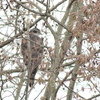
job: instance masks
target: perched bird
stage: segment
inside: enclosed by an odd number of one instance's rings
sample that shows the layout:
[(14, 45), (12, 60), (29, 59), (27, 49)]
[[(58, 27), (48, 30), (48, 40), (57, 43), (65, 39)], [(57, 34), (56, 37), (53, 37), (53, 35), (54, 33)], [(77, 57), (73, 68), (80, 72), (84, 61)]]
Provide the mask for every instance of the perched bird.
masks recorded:
[(27, 37), (28, 38), (22, 39), (21, 48), (22, 53), (23, 57), (23, 60), (28, 70), (29, 84), (30, 88), (34, 83), (34, 79), (37, 72), (38, 68), (41, 63), (43, 54), (43, 38), (40, 37), (40, 33), (41, 34), (39, 29), (38, 28), (34, 28), (30, 30)]

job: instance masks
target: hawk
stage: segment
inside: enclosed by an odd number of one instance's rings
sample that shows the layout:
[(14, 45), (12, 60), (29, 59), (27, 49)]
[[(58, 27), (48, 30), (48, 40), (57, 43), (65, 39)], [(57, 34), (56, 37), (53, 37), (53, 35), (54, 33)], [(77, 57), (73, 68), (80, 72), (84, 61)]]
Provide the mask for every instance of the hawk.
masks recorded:
[(29, 31), (28, 36), (28, 38), (22, 39), (21, 49), (23, 57), (23, 60), (28, 70), (29, 84), (30, 88), (34, 83), (34, 79), (37, 72), (38, 68), (41, 63), (43, 54), (43, 38), (40, 37), (41, 34), (39, 29), (37, 28), (33, 28), (33, 29)]

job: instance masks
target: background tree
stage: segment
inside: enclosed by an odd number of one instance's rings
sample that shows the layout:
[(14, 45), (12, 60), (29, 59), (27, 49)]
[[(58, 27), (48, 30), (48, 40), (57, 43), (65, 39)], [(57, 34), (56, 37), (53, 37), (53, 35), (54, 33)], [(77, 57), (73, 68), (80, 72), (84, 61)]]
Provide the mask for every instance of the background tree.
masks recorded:
[[(0, 61), (0, 88), (1, 86), (0, 95), (0, 99), (3, 100), (13, 99), (16, 100), (54, 100), (58, 99), (59, 100), (87, 100), (98, 99), (100, 95), (100, 79), (99, 81), (100, 75), (100, 18), (100, 0), (58, 0), (60, 1), (54, 0), (1, 0), (0, 3)], [(27, 70), (23, 62), (20, 48), (21, 40), (27, 33), (32, 27), (38, 27), (41, 31), (44, 37), (44, 58), (40, 67), (33, 87), (29, 88), (27, 82)], [(34, 92), (38, 89), (38, 94), (34, 96)], [(88, 95), (86, 98), (86, 93), (90, 93)], [(37, 87), (42, 86), (42, 89)]]

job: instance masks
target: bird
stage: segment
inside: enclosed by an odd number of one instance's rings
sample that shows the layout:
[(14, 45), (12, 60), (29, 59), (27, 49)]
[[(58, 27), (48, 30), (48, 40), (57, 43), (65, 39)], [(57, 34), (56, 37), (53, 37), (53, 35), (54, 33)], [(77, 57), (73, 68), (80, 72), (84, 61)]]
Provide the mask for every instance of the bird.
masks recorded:
[(21, 45), (21, 49), (23, 57), (23, 61), (25, 65), (28, 70), (28, 73), (29, 83), (28, 83), (30, 87), (32, 87), (34, 83), (35, 76), (38, 70), (40, 64), (41, 64), (43, 56), (43, 38), (41, 38), (41, 33), (39, 29), (38, 28), (34, 28), (30, 30), (27, 36), (27, 38), (23, 38), (22, 41)]

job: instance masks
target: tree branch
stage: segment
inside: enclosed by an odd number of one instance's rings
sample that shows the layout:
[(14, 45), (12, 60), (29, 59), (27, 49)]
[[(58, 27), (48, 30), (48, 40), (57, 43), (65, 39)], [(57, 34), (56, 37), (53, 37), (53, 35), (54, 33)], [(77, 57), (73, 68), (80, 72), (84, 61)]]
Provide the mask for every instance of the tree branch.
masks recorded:
[(56, 95), (59, 89), (62, 85), (65, 80), (66, 82), (66, 80), (72, 72), (74, 70), (71, 70), (64, 78), (58, 86), (56, 90)]
[[(78, 94), (78, 93), (73, 91), (73, 89), (71, 89), (71, 88), (67, 86), (63, 83), (63, 84), (67, 89), (68, 87), (68, 90), (72, 91), (74, 93), (84, 100), (88, 100), (86, 99), (82, 96)], [(68, 99), (68, 100), (72, 100), (70, 99), (72, 98)], [(69, 94), (68, 93), (68, 95), (69, 95)]]
[(49, 14), (46, 15), (51, 18), (53, 20), (64, 28), (69, 32), (70, 32), (65, 24), (62, 23), (58, 20)]
[[(22, 31), (18, 34), (12, 37), (10, 37), (12, 38), (0, 43), (0, 47), (1, 49), (4, 45), (5, 46), (10, 43), (14, 41), (13, 40), (17, 38), (18, 36), (22, 35), (24, 31), (27, 31), (27, 29), (23, 29), (23, 31)], [(37, 22), (41, 20), (41, 17), (37, 19), (34, 23), (30, 25), (30, 28), (36, 24)]]
[(55, 9), (60, 5), (66, 1), (68, 0), (63, 0), (61, 1), (54, 6), (49, 10), (49, 12), (54, 10)]
[(46, 15), (44, 14), (46, 13), (41, 13), (31, 9), (28, 7), (22, 4), (22, 3), (15, 0), (14, 0), (17, 4), (21, 5), (21, 6), (29, 11), (34, 12), (32, 13), (38, 14), (42, 16)]
[(10, 70), (0, 71), (0, 75), (9, 74), (17, 72), (24, 72), (26, 70), (22, 69), (13, 69), (15, 70)]
[(100, 96), (100, 94), (98, 94), (92, 97), (87, 99), (87, 100), (91, 100)]

